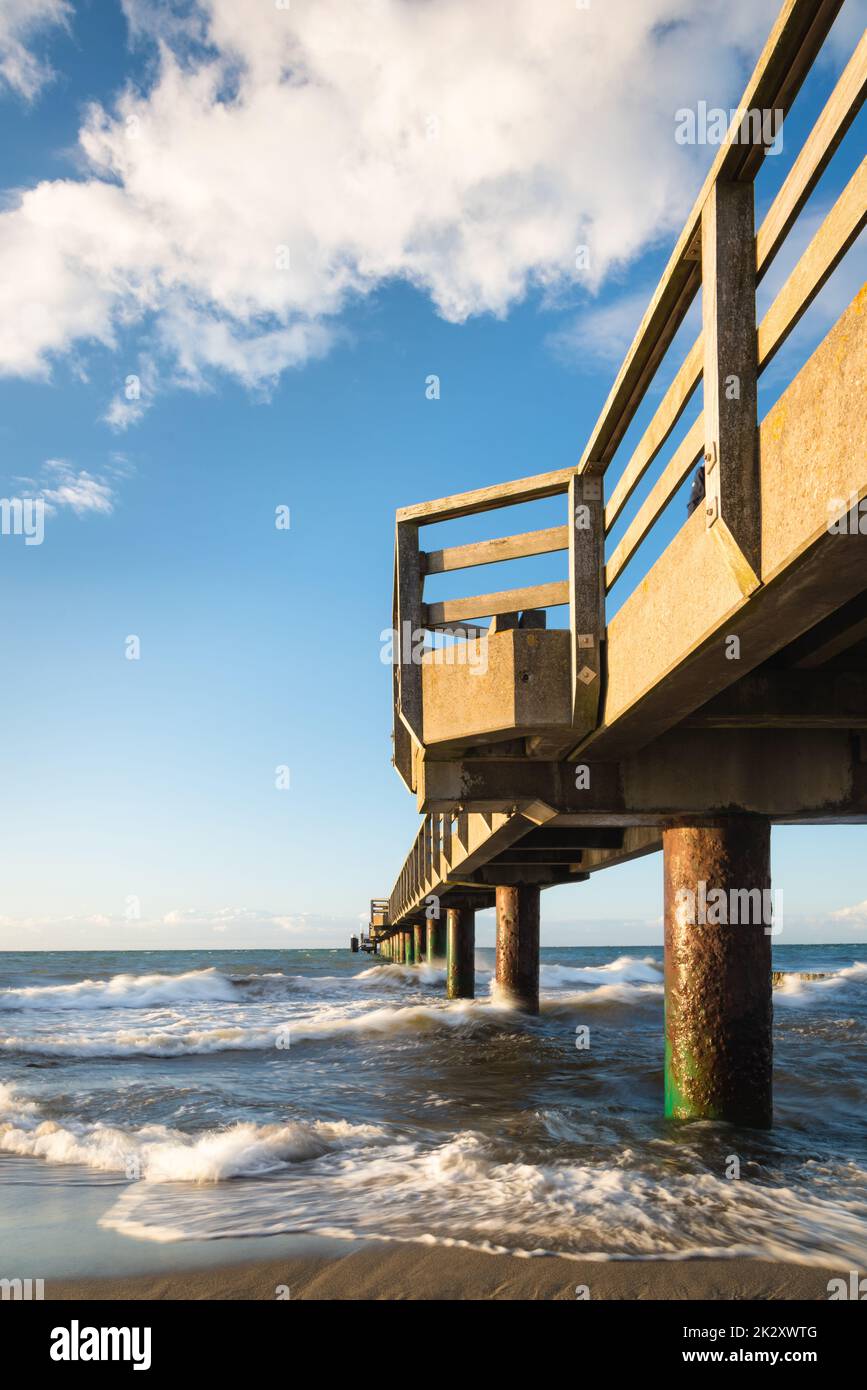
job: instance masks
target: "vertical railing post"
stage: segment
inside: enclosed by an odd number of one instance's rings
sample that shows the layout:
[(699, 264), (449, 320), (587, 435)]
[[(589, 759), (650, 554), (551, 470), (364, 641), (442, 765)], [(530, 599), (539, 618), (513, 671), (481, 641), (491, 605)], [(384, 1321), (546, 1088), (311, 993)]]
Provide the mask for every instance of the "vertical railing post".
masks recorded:
[(422, 582), (419, 545), (419, 526), (413, 523), (398, 522), (396, 528), (395, 555), (396, 559), (395, 570), (396, 603), (395, 607), (398, 713), (404, 724), (419, 745), (423, 744), (422, 693), (422, 672), (420, 663), (414, 654), (422, 639), (423, 630), (422, 613)]
[(703, 371), (705, 447), (705, 513), (707, 528), (714, 531), (724, 546), (745, 594), (759, 583), (761, 526), (757, 412), (757, 342), (755, 292), (756, 259), (754, 221), (754, 192), (752, 184), (721, 181), (713, 186), (702, 211), (702, 294), (704, 358)]
[(604, 568), (604, 514), (602, 477), (589, 472), (572, 476), (568, 489), (568, 548), (571, 658), (572, 723), (584, 733), (595, 727), (598, 717), (602, 671), (601, 646), (605, 630)]
[(433, 869), (433, 816), (429, 814), (425, 817), (423, 828), (424, 837), (423, 844), (423, 879), (425, 891), (432, 887)]

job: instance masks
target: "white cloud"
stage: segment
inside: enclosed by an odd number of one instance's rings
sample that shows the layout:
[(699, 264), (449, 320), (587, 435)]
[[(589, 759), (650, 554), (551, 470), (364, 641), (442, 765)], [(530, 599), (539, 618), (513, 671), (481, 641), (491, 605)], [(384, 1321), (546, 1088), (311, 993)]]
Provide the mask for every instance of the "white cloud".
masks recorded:
[(98, 477), (85, 470), (75, 470), (66, 460), (48, 460), (44, 467), (46, 477), (39, 488), (37, 495), (43, 499), (49, 511), (67, 507), (79, 516), (89, 513), (111, 514), (114, 508), (114, 489), (112, 483), (104, 476)]
[(0, 0), (0, 88), (6, 86), (25, 99), (32, 100), (45, 83), (53, 76), (50, 66), (33, 52), (32, 42), (44, 29), (68, 22), (72, 10), (67, 0)]
[(21, 485), (22, 494), (44, 502), (47, 514), (67, 508), (79, 516), (91, 514), (111, 515), (114, 510), (118, 483), (132, 474), (135, 470), (123, 453), (113, 453), (97, 474), (77, 467), (64, 459), (50, 459), (45, 461), (38, 477), (17, 477), (14, 482)]
[(833, 921), (855, 928), (867, 927), (867, 899), (862, 902), (833, 912), (829, 915)]
[(121, 396), (117, 395), (111, 401), (102, 418), (104, 422), (117, 432), (123, 432), (132, 425), (138, 423), (143, 417), (146, 412), (147, 404), (140, 399), (134, 399), (128, 400)]
[(127, 373), (122, 389), (115, 394), (101, 418), (114, 432), (123, 433), (131, 426), (139, 423), (153, 403), (158, 384), (158, 371), (152, 355), (144, 353), (134, 372)]
[[(590, 290), (680, 225), (710, 154), (675, 144), (675, 110), (700, 98), (733, 102), (778, 10), (775, 0), (615, 0), (580, 11), (566, 0), (541, 6), (536, 0), (358, 0), (294, 0), (290, 9), (207, 0), (191, 7), (146, 0), (124, 0), (134, 39), (160, 48), (149, 89), (123, 92), (114, 110), (91, 107), (79, 136), (88, 176), (39, 184), (0, 217), (0, 373), (47, 377), (53, 358), (89, 341), (115, 348), (120, 329), (142, 324), (161, 357), (162, 374), (200, 390), (214, 373), (228, 373), (249, 387), (267, 389), (284, 370), (326, 353), (335, 339), (335, 316), (354, 298), (398, 277), (428, 294), (439, 313), (454, 322), (484, 312), (502, 315), (535, 284), (553, 293), (576, 283), (575, 247), (589, 244), (592, 268), (579, 279)], [(107, 419), (117, 429), (133, 423), (139, 413), (116, 400)]]

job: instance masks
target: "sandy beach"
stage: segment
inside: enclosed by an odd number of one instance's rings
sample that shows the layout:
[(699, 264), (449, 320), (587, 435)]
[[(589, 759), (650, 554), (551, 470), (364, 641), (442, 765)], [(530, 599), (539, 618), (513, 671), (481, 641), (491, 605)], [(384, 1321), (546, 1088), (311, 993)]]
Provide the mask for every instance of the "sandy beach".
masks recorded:
[(546, 1256), (529, 1259), (439, 1246), (377, 1243), (336, 1258), (304, 1256), (115, 1278), (82, 1278), (46, 1282), (45, 1300), (276, 1300), (279, 1288), (288, 1289), (288, 1298), (315, 1300), (576, 1300), (578, 1287), (586, 1284), (591, 1300), (827, 1300), (827, 1281), (842, 1271), (746, 1259), (671, 1261), (581, 1261)]

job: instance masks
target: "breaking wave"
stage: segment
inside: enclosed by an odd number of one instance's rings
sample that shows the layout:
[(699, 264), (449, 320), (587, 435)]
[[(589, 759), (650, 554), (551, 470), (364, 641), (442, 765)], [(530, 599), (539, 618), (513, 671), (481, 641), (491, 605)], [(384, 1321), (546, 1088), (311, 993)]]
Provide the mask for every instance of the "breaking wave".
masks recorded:
[(153, 974), (138, 976), (123, 974), (104, 980), (86, 979), (73, 984), (40, 986), (27, 986), (0, 991), (0, 1009), (13, 1010), (35, 1009), (58, 1010), (84, 1010), (122, 1008), (148, 1008), (194, 1002), (230, 1002), (238, 996), (233, 983), (212, 967), (177, 975)]
[(131, 1131), (109, 1125), (67, 1121), (65, 1125), (41, 1118), (38, 1106), (16, 1097), (8, 1086), (0, 1085), (0, 1152), (43, 1159), (48, 1162), (83, 1165), (101, 1172), (115, 1172), (150, 1182), (216, 1182), (231, 1178), (264, 1176), (339, 1149), (384, 1141), (386, 1133), (379, 1126), (342, 1121), (301, 1121), (278, 1125), (235, 1124), (196, 1135), (185, 1134), (160, 1124)]

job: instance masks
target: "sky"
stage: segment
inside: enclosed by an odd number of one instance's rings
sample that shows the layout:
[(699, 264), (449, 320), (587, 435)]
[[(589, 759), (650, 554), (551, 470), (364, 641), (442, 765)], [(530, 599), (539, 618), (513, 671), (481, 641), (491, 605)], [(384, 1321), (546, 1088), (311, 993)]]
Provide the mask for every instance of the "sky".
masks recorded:
[[(43, 543), (0, 534), (0, 610), (4, 631), (1, 949), (344, 947), (374, 897), (388, 894), (419, 824), (414, 803), (390, 765), (391, 678), (381, 638), (390, 621), (394, 510), (401, 505), (576, 463), (716, 148), (676, 140), (678, 110), (736, 105), (778, 9), (776, 0), (549, 0), (290, 0), (0, 0), (0, 497), (36, 497), (46, 506)], [(785, 940), (867, 940), (866, 827), (774, 829), (773, 883), (785, 893)], [(661, 941), (661, 858), (654, 856), (543, 896), (543, 945)], [(758, 216), (766, 209), (864, 28), (865, 3), (849, 0), (756, 185)], [(864, 282), (865, 252), (859, 243), (833, 276), (761, 383), (764, 414)], [(861, 113), (760, 290), (765, 308), (860, 160), (867, 125)], [(612, 613), (681, 524), (679, 496), (611, 594)], [(612, 468), (620, 467), (701, 322), (696, 304)], [(460, 539), (507, 533), (509, 512), (429, 532)], [(521, 530), (560, 521), (556, 498), (522, 517)], [(517, 582), (558, 577), (562, 557), (542, 557)], [(615, 544), (672, 450), (667, 449), (610, 539)], [(444, 576), (433, 598), (459, 592), (466, 579)], [(493, 941), (492, 915), (479, 915), (479, 943)]]

